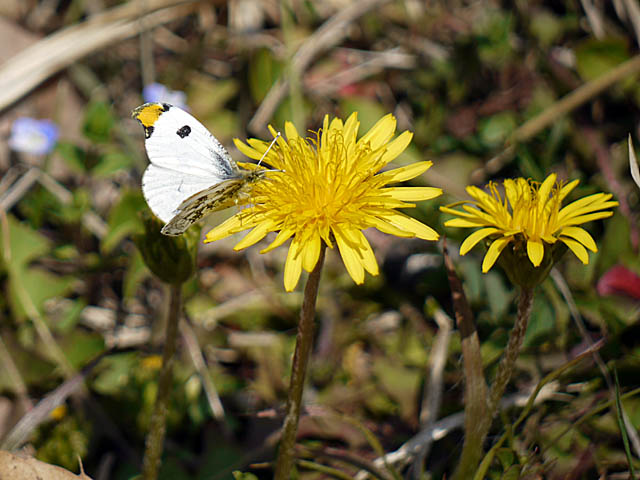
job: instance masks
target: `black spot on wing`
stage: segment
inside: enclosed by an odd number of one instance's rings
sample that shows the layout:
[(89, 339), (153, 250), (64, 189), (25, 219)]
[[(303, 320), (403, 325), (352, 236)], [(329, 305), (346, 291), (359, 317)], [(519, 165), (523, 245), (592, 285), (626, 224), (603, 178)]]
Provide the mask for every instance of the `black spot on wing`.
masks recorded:
[(143, 125), (145, 136), (146, 139), (150, 138), (153, 133), (154, 129), (154, 127), (152, 126), (145, 126)]
[(180, 138), (184, 138), (188, 136), (191, 132), (191, 127), (187, 126), (189, 125), (184, 125), (184, 126), (178, 129), (176, 133)]
[(163, 111), (165, 112), (169, 110), (172, 106), (171, 104), (166, 103), (162, 103)]

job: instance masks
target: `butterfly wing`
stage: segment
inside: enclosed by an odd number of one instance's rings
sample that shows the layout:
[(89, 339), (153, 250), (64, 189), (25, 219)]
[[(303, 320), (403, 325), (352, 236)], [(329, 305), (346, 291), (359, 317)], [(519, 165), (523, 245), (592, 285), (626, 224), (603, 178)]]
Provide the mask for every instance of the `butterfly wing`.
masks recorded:
[(147, 203), (155, 215), (165, 223), (169, 222), (175, 215), (184, 199), (188, 198), (210, 187), (214, 183), (219, 182), (219, 178), (213, 179), (209, 177), (200, 177), (156, 165), (150, 164), (144, 173), (142, 179), (142, 190)]
[(132, 116), (142, 123), (145, 133), (145, 145), (150, 164), (143, 176), (142, 190), (149, 207), (162, 221), (169, 223), (178, 212), (178, 208), (183, 202), (197, 193), (223, 182), (242, 178), (237, 166), (226, 150), (203, 125), (187, 112), (171, 105), (158, 103), (147, 103), (135, 109)]
[(223, 209), (234, 205), (239, 194), (247, 182), (245, 176), (239, 178), (226, 180), (204, 190), (196, 193), (187, 199), (177, 208), (177, 212), (166, 224), (161, 231), (164, 235), (180, 235), (190, 226), (202, 218), (215, 211)]

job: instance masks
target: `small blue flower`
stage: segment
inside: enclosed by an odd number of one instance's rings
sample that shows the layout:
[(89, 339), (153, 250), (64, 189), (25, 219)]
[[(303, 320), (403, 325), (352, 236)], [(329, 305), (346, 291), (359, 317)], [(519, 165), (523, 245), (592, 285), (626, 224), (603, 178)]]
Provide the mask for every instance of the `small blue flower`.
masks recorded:
[(46, 119), (40, 120), (27, 117), (20, 117), (14, 121), (8, 143), (10, 148), (15, 151), (37, 155), (44, 155), (50, 153), (54, 148), (59, 135), (59, 127), (51, 121)]
[(144, 102), (150, 102), (167, 103), (183, 109), (188, 110), (186, 103), (186, 94), (181, 91), (168, 89), (166, 86), (158, 83), (151, 83), (153, 84), (146, 85), (143, 90), (143, 96)]

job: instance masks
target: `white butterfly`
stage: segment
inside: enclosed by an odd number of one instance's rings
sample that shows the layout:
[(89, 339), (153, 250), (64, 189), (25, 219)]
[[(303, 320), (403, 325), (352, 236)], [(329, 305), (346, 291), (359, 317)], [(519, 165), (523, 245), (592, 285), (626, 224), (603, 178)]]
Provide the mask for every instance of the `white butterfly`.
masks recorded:
[(136, 108), (131, 115), (143, 125), (145, 133), (145, 144), (150, 163), (143, 175), (142, 182), (143, 194), (152, 212), (165, 223), (160, 233), (173, 236), (180, 235), (191, 225), (210, 213), (235, 205), (240, 197), (246, 194), (246, 188), (250, 183), (263, 178), (267, 170), (241, 170), (220, 142), (195, 118), (183, 110), (165, 103), (146, 103)]

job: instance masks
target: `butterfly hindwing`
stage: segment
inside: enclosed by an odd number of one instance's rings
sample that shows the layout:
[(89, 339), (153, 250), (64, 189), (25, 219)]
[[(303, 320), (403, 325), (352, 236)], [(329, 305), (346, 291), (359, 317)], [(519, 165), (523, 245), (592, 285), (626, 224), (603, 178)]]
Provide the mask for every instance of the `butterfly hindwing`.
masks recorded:
[(203, 178), (152, 164), (151, 163), (143, 174), (142, 183), (142, 188), (143, 194), (147, 203), (156, 216), (166, 223), (170, 221), (174, 216), (180, 205), (187, 199), (197, 193), (207, 189), (214, 183), (218, 183), (218, 180), (212, 181), (210, 177)]
[(229, 207), (235, 204), (239, 193), (246, 183), (243, 177), (236, 179), (227, 180), (210, 187), (204, 191), (198, 192), (187, 199), (177, 208), (177, 212), (163, 228), (161, 232), (167, 235), (179, 235), (185, 231), (189, 226), (213, 212), (219, 210)]

